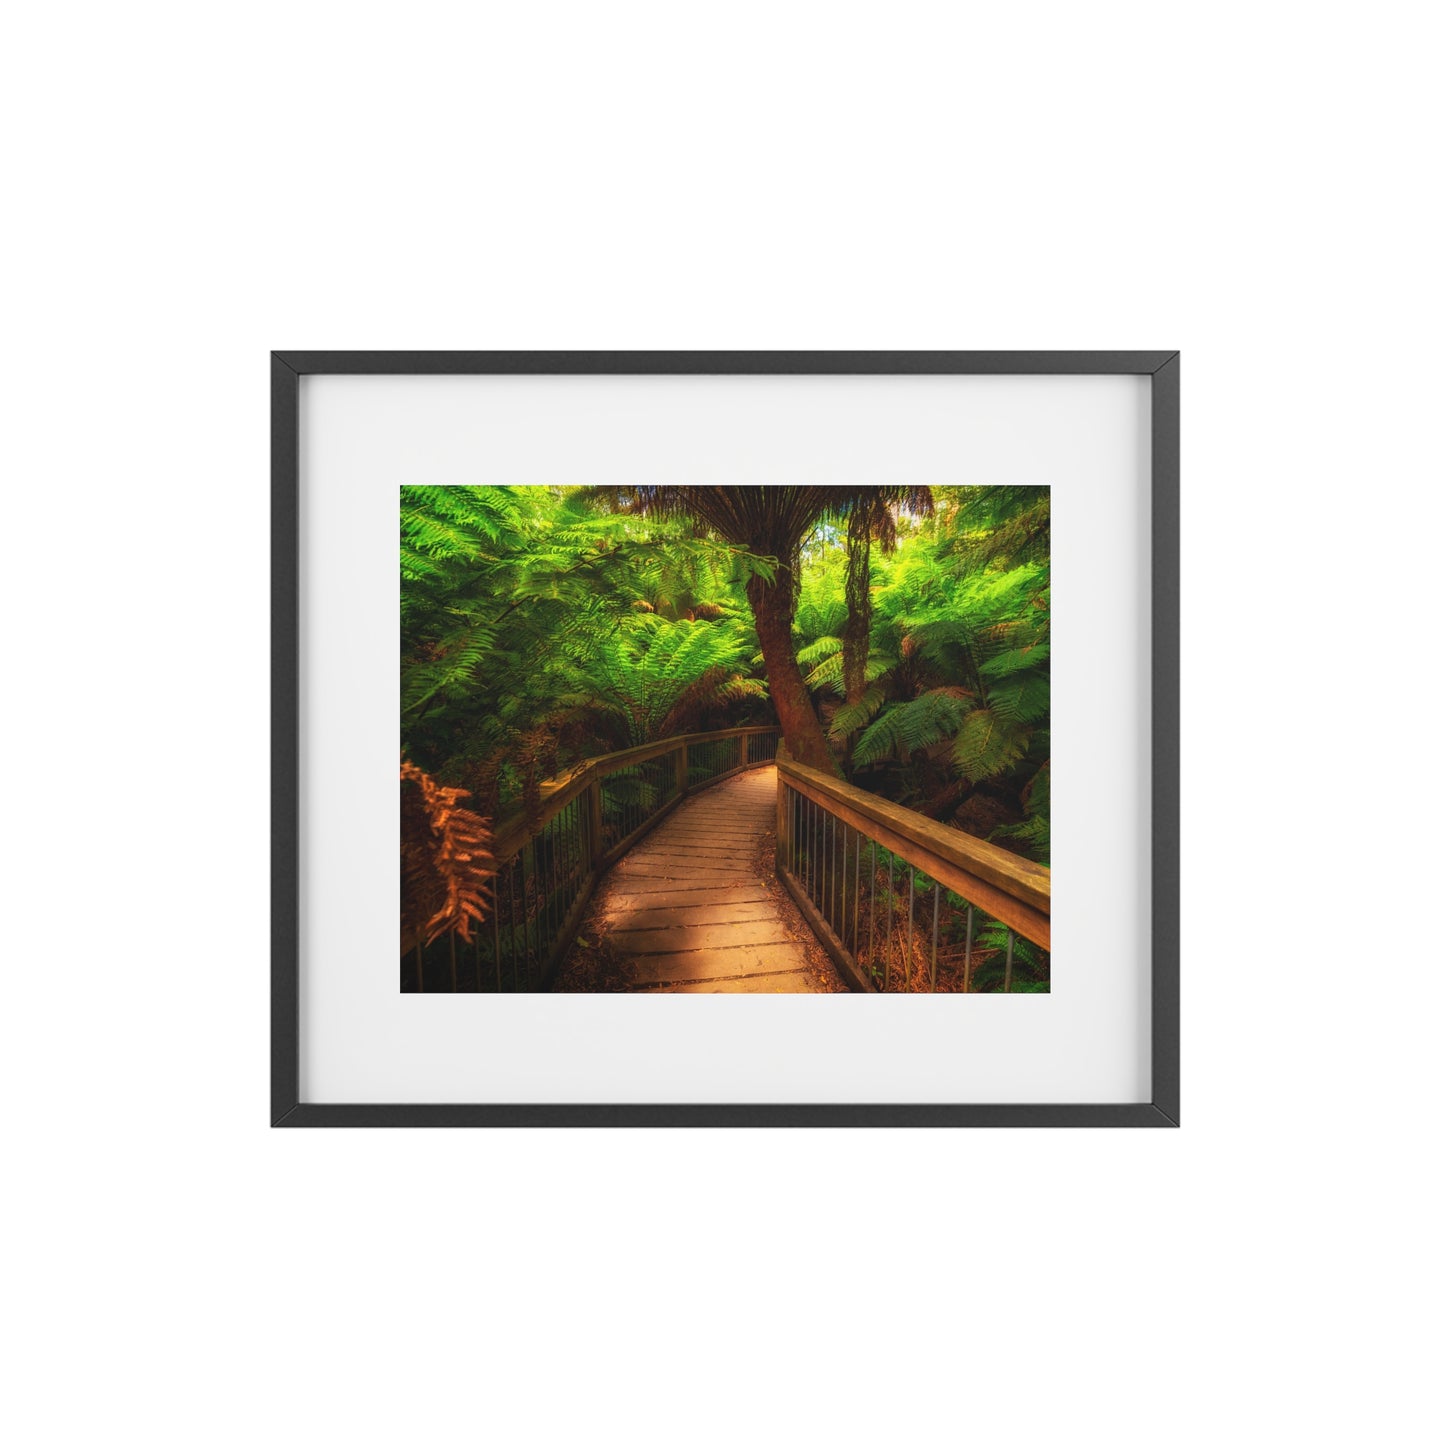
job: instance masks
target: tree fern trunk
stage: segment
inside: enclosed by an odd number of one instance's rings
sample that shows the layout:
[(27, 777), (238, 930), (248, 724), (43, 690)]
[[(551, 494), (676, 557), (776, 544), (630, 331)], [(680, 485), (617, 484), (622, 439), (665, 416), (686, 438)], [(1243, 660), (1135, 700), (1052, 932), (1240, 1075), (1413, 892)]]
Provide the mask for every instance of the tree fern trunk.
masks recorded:
[(770, 586), (757, 576), (748, 582), (747, 593), (764, 658), (770, 694), (793, 760), (841, 777), (807, 691), (792, 645), (792, 592), (785, 580)]

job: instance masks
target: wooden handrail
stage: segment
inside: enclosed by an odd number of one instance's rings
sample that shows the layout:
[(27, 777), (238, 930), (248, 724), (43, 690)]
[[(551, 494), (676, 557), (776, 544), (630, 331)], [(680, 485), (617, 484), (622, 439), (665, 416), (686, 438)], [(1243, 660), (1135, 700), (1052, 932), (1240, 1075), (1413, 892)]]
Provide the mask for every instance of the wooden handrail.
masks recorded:
[(687, 746), (765, 734), (778, 734), (781, 730), (777, 725), (749, 725), (722, 730), (685, 734), (609, 753), (581, 762), (568, 772), (540, 784), (540, 807), (530, 819), (523, 808), (513, 808), (494, 829), (493, 853), (498, 864), (503, 863), (594, 782), (622, 768), (677, 752)]
[(1050, 948), (1051, 874), (1049, 869), (794, 761), (779, 756), (777, 763), (780, 781), (833, 814), (956, 893), (1046, 949)]

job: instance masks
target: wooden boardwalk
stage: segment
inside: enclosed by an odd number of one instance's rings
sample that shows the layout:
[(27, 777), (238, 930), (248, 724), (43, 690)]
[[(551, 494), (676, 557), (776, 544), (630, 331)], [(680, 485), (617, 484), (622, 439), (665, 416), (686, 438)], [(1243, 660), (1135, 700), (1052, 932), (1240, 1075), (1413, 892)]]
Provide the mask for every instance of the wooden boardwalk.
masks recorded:
[(613, 867), (579, 930), (592, 947), (608, 948), (623, 966), (631, 990), (668, 992), (767, 993), (832, 992), (842, 988), (832, 965), (772, 872), (777, 774), (770, 765), (739, 774), (687, 799)]

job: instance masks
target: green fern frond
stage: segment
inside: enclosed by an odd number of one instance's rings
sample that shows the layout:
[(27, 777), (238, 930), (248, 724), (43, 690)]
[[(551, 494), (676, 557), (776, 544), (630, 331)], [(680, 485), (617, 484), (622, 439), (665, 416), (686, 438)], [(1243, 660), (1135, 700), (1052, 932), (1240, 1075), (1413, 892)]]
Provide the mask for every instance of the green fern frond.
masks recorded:
[(925, 749), (955, 733), (970, 704), (968, 698), (957, 689), (936, 689), (906, 702), (891, 705), (858, 739), (854, 748), (854, 762), (863, 767), (895, 754), (905, 763), (911, 754)]
[(867, 688), (862, 697), (854, 704), (845, 703), (836, 710), (831, 721), (829, 732), (830, 740), (839, 744), (844, 743), (849, 735), (870, 723), (884, 703), (886, 696), (885, 690), (875, 683)]

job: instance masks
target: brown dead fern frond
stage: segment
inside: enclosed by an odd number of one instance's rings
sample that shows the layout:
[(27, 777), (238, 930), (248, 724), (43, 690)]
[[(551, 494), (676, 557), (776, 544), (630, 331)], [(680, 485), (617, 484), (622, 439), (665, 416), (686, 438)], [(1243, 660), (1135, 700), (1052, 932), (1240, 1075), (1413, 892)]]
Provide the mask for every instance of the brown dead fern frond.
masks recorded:
[(428, 945), (448, 931), (455, 931), (464, 942), (471, 942), (471, 927), (487, 918), (491, 878), (496, 874), (489, 821), (459, 804), (471, 795), (464, 789), (440, 785), (420, 768), (403, 759), (400, 766), (401, 818), (402, 948), (404, 952), (419, 941)]

